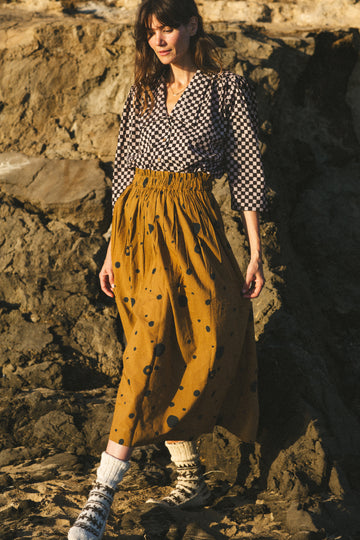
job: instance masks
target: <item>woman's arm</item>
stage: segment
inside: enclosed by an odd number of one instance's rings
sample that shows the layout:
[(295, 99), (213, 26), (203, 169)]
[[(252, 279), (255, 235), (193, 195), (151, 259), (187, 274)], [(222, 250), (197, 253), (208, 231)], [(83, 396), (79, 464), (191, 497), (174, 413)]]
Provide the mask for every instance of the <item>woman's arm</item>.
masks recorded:
[[(135, 166), (130, 164), (128, 158), (128, 153), (135, 151), (137, 138), (136, 133), (134, 101), (134, 87), (131, 88), (126, 99), (121, 119), (117, 144), (112, 183), (112, 205), (114, 206), (116, 201), (133, 179), (135, 170)], [(111, 249), (111, 240), (110, 240), (104, 262), (99, 275), (101, 289), (108, 297), (114, 297), (113, 289), (114, 287), (114, 275), (112, 266)]]
[(242, 217), (247, 234), (250, 247), (250, 261), (247, 269), (245, 281), (243, 289), (243, 296), (250, 299), (258, 297), (262, 289), (265, 282), (262, 265), (261, 241), (260, 237), (259, 222), (257, 211), (242, 211)]
[(120, 125), (116, 150), (112, 182), (112, 205), (114, 206), (116, 201), (133, 179), (135, 171), (135, 166), (130, 156), (136, 153), (137, 141), (137, 133), (134, 100), (134, 87), (131, 87), (124, 105)]
[(100, 272), (99, 276), (101, 289), (106, 295), (110, 297), (114, 297), (114, 294), (112, 290), (114, 286), (114, 277), (112, 265), (111, 250), (111, 239), (108, 246), (107, 252), (104, 263)]

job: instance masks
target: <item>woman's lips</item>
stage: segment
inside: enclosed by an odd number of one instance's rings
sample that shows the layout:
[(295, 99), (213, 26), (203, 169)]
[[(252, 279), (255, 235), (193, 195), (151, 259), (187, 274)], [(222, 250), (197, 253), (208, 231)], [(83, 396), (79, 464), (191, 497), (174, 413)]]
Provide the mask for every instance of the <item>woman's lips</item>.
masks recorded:
[(167, 51), (158, 51), (158, 54), (161, 55), (166, 55), (170, 53), (170, 50), (165, 50)]

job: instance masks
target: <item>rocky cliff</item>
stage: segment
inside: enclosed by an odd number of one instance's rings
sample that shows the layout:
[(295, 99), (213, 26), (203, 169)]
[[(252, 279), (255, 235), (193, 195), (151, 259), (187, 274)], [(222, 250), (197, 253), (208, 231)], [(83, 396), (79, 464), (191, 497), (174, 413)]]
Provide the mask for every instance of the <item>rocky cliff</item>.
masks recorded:
[[(165, 492), (173, 474), (162, 447), (136, 450), (132, 470), (118, 496), (109, 526), (109, 538), (254, 538), (281, 539), (356, 538), (360, 536), (359, 506), (360, 463), (359, 338), (355, 322), (359, 320), (359, 205), (360, 87), (359, 35), (355, 28), (359, 5), (353, 2), (321, 3), (204, 1), (208, 32), (212, 33), (227, 67), (252, 79), (257, 85), (261, 125), (260, 134), (269, 187), (270, 210), (263, 216), (262, 229), (267, 286), (254, 307), (258, 343), (261, 420), (257, 445), (244, 445), (220, 429), (198, 441), (215, 497), (211, 508), (197, 513), (146, 509), (143, 503), (150, 494)], [(0, 6), (0, 224), (0, 364), (2, 372), (0, 431), (0, 466), (2, 538), (61, 538), (84, 501), (90, 484), (89, 476), (106, 442), (124, 346), (121, 325), (114, 306), (99, 290), (97, 275), (105, 253), (111, 216), (110, 199), (111, 169), (122, 105), (132, 77), (132, 50), (131, 19), (134, 3), (114, 2), (94, 3), (41, 1), (35, 2), (3, 2)], [(230, 209), (227, 181), (221, 178), (215, 188), (231, 244), (242, 268), (246, 267), (247, 247), (239, 216)], [(335, 5), (344, 17), (331, 17)], [(217, 22), (219, 7), (226, 22)]]

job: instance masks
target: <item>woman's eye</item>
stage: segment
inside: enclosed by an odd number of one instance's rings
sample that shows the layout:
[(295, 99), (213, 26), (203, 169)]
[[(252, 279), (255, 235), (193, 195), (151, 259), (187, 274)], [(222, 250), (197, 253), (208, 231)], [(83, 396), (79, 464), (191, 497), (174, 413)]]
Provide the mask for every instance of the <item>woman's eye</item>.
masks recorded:
[(167, 33), (171, 33), (173, 30), (174, 29), (170, 27), (166, 27), (162, 30)]

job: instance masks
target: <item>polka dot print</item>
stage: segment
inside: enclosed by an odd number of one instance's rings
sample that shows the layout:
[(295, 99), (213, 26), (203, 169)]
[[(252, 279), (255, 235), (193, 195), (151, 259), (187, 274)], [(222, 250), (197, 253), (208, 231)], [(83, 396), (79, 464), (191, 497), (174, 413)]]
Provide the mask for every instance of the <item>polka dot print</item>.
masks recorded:
[(253, 440), (256, 432), (258, 411), (255, 342), (253, 332), (253, 323), (249, 323), (250, 303), (241, 296), (243, 278), (232, 251), (225, 249), (225, 234), (219, 207), (208, 195), (212, 184), (211, 178), (206, 173), (190, 174), (145, 171), (138, 170), (130, 186), (118, 200), (114, 210), (111, 241), (117, 306), (125, 335), (126, 347), (123, 353), (123, 375), (120, 382), (109, 439), (127, 446), (139, 446), (166, 440), (191, 440), (210, 430), (219, 422), (245, 442)]
[(186, 307), (188, 303), (188, 300), (186, 296), (184, 295), (179, 295), (178, 300), (179, 305), (182, 307)]
[(177, 423), (178, 425), (179, 420), (177, 416), (173, 415), (170, 415), (167, 419), (167, 423), (170, 428), (172, 428), (176, 426)]
[(156, 345), (155, 348), (154, 353), (155, 351), (155, 356), (160, 356), (164, 353), (165, 349), (165, 345), (162, 343), (160, 343)]

